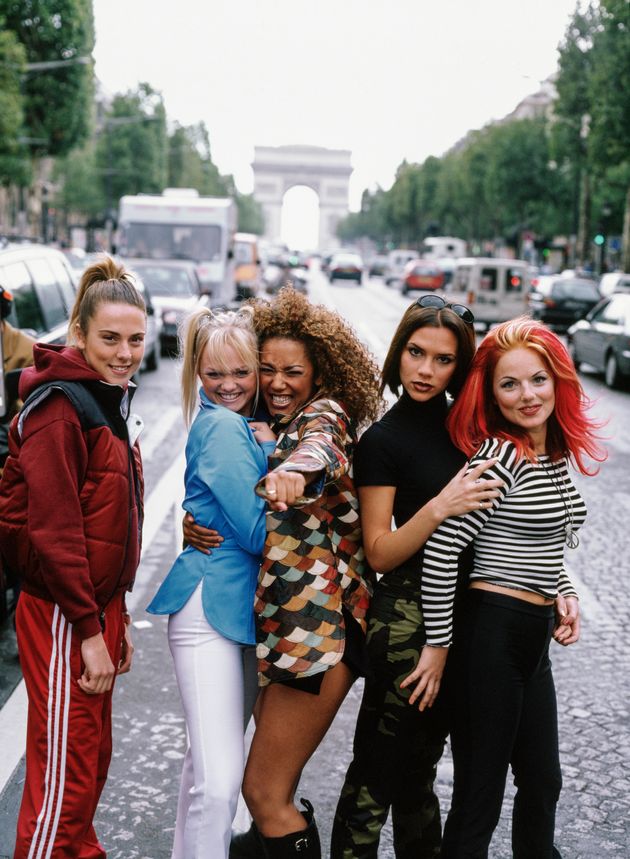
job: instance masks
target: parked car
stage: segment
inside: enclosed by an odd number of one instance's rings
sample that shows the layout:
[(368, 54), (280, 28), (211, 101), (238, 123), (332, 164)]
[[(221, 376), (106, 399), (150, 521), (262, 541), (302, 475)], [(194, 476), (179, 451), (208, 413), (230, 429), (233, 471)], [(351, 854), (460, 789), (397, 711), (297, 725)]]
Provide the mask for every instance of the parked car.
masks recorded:
[(268, 263), (263, 267), (262, 276), (262, 282), (264, 291), (269, 294), (275, 294), (284, 286), (291, 286), (301, 293), (306, 294), (309, 275), (308, 269), (299, 264), (299, 259), (286, 252), (270, 256)]
[(625, 291), (630, 291), (630, 274), (617, 271), (615, 272), (608, 272), (602, 275), (599, 284), (599, 290), (602, 296), (608, 296), (614, 292)]
[(355, 280), (359, 286), (362, 284), (363, 270), (363, 262), (360, 256), (354, 253), (335, 253), (331, 259), (328, 268), (328, 275), (330, 283), (337, 279), (342, 279)]
[(540, 275), (536, 286), (536, 290), (529, 295), (529, 306), (532, 317), (541, 321), (558, 331), (564, 331), (577, 320), (584, 317), (600, 300), (601, 296), (596, 283), (590, 280), (574, 279), (567, 277)]
[(401, 291), (403, 295), (407, 295), (411, 291), (416, 290), (431, 291), (440, 289), (443, 287), (445, 280), (444, 272), (431, 260), (412, 260), (407, 263), (403, 275)]
[(569, 328), (567, 334), (568, 349), (578, 370), (583, 362), (591, 365), (596, 371), (603, 372), (606, 384), (611, 388), (617, 388), (630, 381), (630, 293), (619, 292), (603, 299), (584, 319), (580, 319)]
[(387, 256), (383, 255), (376, 255), (371, 260), (368, 267), (368, 275), (371, 277), (376, 276), (380, 277), (384, 276), (387, 265)]
[(400, 248), (389, 251), (387, 259), (387, 264), (384, 273), (384, 281), (385, 285), (389, 286), (396, 282), (401, 281), (404, 273), (405, 267), (410, 260), (418, 259), (419, 255), (417, 251), (409, 249)]
[(167, 260), (129, 259), (125, 264), (137, 275), (148, 289), (150, 300), (155, 309), (159, 331), (159, 353), (164, 356), (178, 354), (178, 328), (183, 318), (198, 306), (209, 303), (208, 297), (202, 293), (202, 286), (197, 274), (197, 267), (194, 262), (182, 260), (173, 261)]
[(58, 250), (39, 244), (18, 244), (0, 248), (0, 283), (13, 294), (12, 309), (7, 321), (14, 327), (26, 330), (39, 342), (61, 344), (66, 340), (68, 319), (76, 296), (75, 278), (64, 255)]

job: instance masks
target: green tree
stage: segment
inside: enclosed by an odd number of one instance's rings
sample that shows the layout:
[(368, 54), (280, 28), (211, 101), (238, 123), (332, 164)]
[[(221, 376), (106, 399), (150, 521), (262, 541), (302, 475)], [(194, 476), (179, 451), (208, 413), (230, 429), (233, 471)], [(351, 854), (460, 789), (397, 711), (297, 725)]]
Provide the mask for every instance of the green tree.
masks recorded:
[(238, 227), (239, 231), (262, 235), (265, 227), (265, 223), (263, 211), (261, 206), (254, 198), (252, 194), (244, 194), (237, 192), (235, 198), (238, 211)]
[(64, 233), (72, 222), (83, 224), (89, 221), (94, 222), (102, 220), (106, 206), (102, 177), (97, 171), (94, 141), (89, 141), (85, 146), (56, 161), (53, 178), (59, 189), (52, 203), (60, 213)]
[(208, 131), (204, 123), (200, 122), (195, 125), (185, 127), (177, 124), (169, 138), (168, 161), (168, 187), (185, 187), (197, 189), (201, 195), (220, 196), (225, 194), (225, 183), (212, 159)]
[(488, 127), (486, 137), (486, 144), (488, 148), (488, 162), (485, 180), (485, 200), (492, 217), (495, 235), (508, 235), (515, 247), (520, 251), (520, 236), (523, 230), (544, 231), (545, 211), (554, 204), (549, 195), (550, 177), (550, 161), (545, 119), (522, 119)]
[(0, 183), (4, 185), (13, 184), (25, 184), (30, 176), (29, 163), (25, 156), (20, 143), (23, 124), (23, 100), (21, 90), (21, 70), (24, 66), (26, 55), (24, 47), (19, 43), (15, 34), (5, 28), (2, 18), (0, 16)]
[[(600, 173), (606, 172), (609, 178), (613, 175), (620, 181), (625, 183), (625, 192), (622, 240), (622, 269), (630, 272), (630, 4), (625, 0), (601, 0), (600, 7), (599, 25), (593, 36), (591, 52), (592, 56), (591, 73), (587, 80), (590, 118), (589, 149), (593, 163)], [(601, 208), (596, 215), (601, 215)]]
[[(91, 0), (0, 0), (0, 18), (4, 19), (6, 29), (14, 33), (17, 39), (24, 47), (26, 64), (22, 84), (25, 137), (29, 139), (29, 147), (33, 155), (63, 155), (86, 140), (89, 135), (93, 94), (93, 73), (89, 57), (94, 47), (93, 13)], [(64, 65), (47, 67), (36, 64), (64, 62)]]
[(107, 214), (114, 212), (120, 197), (126, 194), (151, 193), (161, 193), (167, 184), (168, 172), (168, 138), (166, 126), (166, 114), (161, 94), (157, 92), (147, 83), (141, 83), (136, 90), (115, 96), (109, 109), (101, 120), (96, 149), (97, 170), (102, 178), (102, 185), (106, 203)]
[(558, 98), (554, 107), (555, 120), (552, 135), (552, 157), (572, 178), (574, 191), (572, 207), (573, 217), (572, 231), (576, 236), (576, 262), (583, 265), (591, 256), (590, 231), (591, 203), (591, 176), (592, 168), (589, 156), (589, 129), (591, 118), (590, 80), (593, 60), (592, 48), (594, 35), (599, 25), (599, 9), (590, 4), (583, 12), (578, 6), (567, 28), (564, 38), (559, 47), (559, 63), (556, 84)]

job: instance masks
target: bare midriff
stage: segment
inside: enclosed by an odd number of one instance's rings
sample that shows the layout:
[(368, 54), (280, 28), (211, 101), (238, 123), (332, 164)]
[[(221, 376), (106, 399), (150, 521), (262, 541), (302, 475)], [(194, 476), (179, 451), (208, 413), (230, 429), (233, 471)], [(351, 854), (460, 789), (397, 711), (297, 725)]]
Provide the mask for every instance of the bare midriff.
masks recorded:
[(533, 592), (499, 585), (488, 582), (480, 581), (474, 581), (469, 584), (469, 588), (474, 589), (478, 589), (491, 592), (498, 593), (538, 605), (553, 605), (554, 600)]

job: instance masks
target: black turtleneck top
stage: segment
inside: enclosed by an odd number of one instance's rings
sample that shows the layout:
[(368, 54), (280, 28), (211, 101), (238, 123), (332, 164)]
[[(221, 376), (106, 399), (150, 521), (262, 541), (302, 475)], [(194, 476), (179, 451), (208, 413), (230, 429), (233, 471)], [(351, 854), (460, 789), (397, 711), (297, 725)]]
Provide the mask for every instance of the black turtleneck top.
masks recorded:
[[(393, 516), (396, 527), (400, 527), (431, 499), (436, 496), (466, 462), (466, 456), (454, 446), (445, 427), (448, 406), (445, 393), (424, 402), (416, 402), (404, 391), (402, 396), (382, 418), (371, 426), (360, 438), (354, 457), (354, 474), (356, 486), (392, 486), (396, 488), (393, 509)], [(419, 584), (423, 549), (402, 566), (416, 574)]]

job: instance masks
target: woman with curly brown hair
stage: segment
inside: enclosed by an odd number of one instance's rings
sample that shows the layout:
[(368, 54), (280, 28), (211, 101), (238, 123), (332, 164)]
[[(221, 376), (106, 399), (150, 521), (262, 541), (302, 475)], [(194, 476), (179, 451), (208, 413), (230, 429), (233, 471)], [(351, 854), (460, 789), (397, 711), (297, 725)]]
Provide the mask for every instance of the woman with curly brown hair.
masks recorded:
[[(256, 596), (259, 669), (262, 687), (256, 708), (256, 728), (243, 781), (243, 794), (254, 820), (251, 830), (233, 838), (230, 857), (281, 856), (321, 857), (319, 839), (310, 804), (304, 801), (304, 814), (295, 807), (294, 796), (302, 769), (317, 748), (356, 677), (363, 673), (365, 617), (370, 595), (362, 547), (357, 498), (352, 477), (352, 458), (360, 425), (373, 421), (379, 412), (378, 366), (337, 312), (313, 304), (292, 289), (283, 289), (272, 302), (254, 304), (254, 323), (260, 346), (260, 389), (278, 436), (268, 475), (260, 481), (257, 491), (268, 499), (267, 534)], [(198, 544), (191, 528), (185, 529), (188, 541)]]

